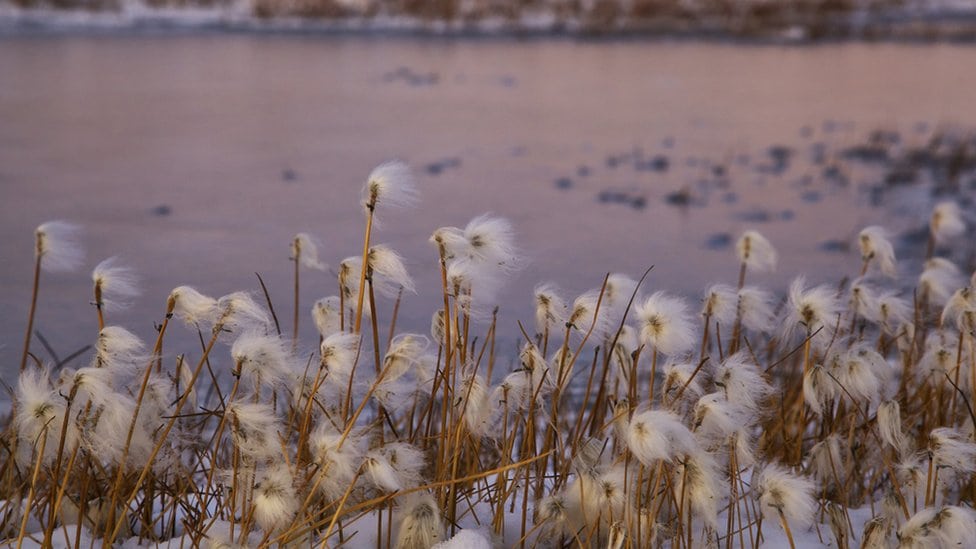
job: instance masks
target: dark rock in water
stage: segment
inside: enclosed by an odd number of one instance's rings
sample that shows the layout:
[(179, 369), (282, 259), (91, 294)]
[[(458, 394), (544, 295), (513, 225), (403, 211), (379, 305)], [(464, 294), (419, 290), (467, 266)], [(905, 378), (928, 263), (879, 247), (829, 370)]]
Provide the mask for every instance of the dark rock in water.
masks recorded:
[(774, 145), (767, 150), (768, 154), (775, 163), (780, 164), (785, 164), (789, 162), (794, 152), (793, 149), (784, 145)]
[(708, 250), (720, 250), (728, 248), (732, 242), (732, 235), (728, 233), (715, 233), (707, 238), (704, 245)]
[(846, 173), (836, 164), (832, 164), (823, 169), (822, 176), (827, 181), (836, 185), (845, 187), (849, 185), (850, 181)]
[(625, 192), (614, 190), (603, 190), (598, 195), (598, 201), (602, 203), (630, 204), (632, 198)]
[(425, 166), (425, 171), (432, 175), (438, 175), (450, 168), (459, 168), (461, 164), (461, 159), (458, 157), (449, 157), (430, 163)]
[(293, 182), (297, 180), (298, 176), (296, 172), (290, 168), (282, 169), (281, 176), (282, 180), (288, 182)]
[(573, 186), (573, 182), (570, 178), (566, 177), (560, 177), (555, 180), (555, 186), (559, 189), (563, 189), (563, 190), (571, 188)]
[(918, 247), (927, 244), (929, 237), (929, 228), (926, 224), (915, 229), (906, 231), (899, 236), (900, 241), (907, 246), (913, 247)]
[(734, 192), (727, 192), (721, 196), (721, 201), (726, 204), (734, 204), (738, 202), (739, 196)]
[(172, 208), (168, 205), (162, 204), (158, 205), (151, 209), (151, 214), (158, 216), (169, 216), (172, 212)]
[(890, 186), (901, 185), (907, 185), (915, 183), (917, 179), (917, 174), (915, 170), (905, 167), (896, 167), (884, 175), (884, 183)]
[(819, 246), (820, 251), (834, 253), (843, 253), (850, 250), (850, 244), (842, 240), (833, 239), (822, 242)]
[(590, 175), (591, 173), (591, 169), (587, 166), (583, 165), (578, 167), (576, 172), (578, 177), (586, 177)]
[(669, 158), (663, 155), (657, 155), (650, 159), (640, 161), (635, 164), (635, 169), (639, 171), (646, 171), (665, 172), (669, 169), (670, 163)]
[(822, 194), (818, 191), (810, 190), (812, 191), (807, 191), (801, 194), (801, 200), (808, 203), (816, 203), (822, 201)]
[(439, 175), (444, 170), (444, 166), (439, 162), (435, 162), (429, 164), (425, 166), (425, 170), (428, 174), (433, 175)]
[(674, 206), (686, 206), (690, 204), (692, 200), (691, 194), (686, 190), (681, 190), (670, 193), (665, 196), (665, 202)]
[(901, 141), (901, 135), (896, 131), (890, 130), (878, 129), (871, 133), (868, 140), (871, 144), (882, 146), (891, 146), (899, 144)]
[(716, 165), (712, 166), (712, 175), (720, 178), (725, 176), (727, 172), (726, 166), (722, 165)]
[(751, 210), (739, 213), (737, 217), (742, 221), (758, 223), (763, 223), (771, 221), (772, 216), (768, 211), (757, 209)]
[(817, 165), (820, 165), (825, 163), (827, 159), (827, 147), (826, 143), (820, 142), (816, 142), (811, 147), (811, 152), (812, 162)]
[(642, 196), (637, 197), (633, 197), (630, 202), (630, 205), (635, 209), (639, 210), (643, 210), (646, 206), (646, 198)]
[(621, 161), (618, 157), (610, 155), (612, 156), (606, 156), (605, 163), (608, 168), (616, 168)]
[(512, 88), (517, 86), (517, 80), (514, 76), (508, 75), (504, 75), (499, 78), (499, 84), (504, 87), (508, 88)]
[(851, 160), (855, 160), (868, 163), (884, 163), (889, 161), (889, 154), (886, 146), (877, 144), (859, 144), (847, 148), (842, 151), (842, 155), (846, 158)]
[(780, 212), (779, 216), (780, 220), (785, 221), (792, 221), (795, 217), (795, 212), (789, 209), (785, 209)]

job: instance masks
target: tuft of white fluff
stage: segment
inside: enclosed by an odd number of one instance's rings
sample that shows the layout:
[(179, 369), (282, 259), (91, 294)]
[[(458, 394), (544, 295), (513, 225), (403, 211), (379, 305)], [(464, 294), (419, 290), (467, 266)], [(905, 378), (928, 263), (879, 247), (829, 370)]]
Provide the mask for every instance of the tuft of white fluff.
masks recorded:
[(957, 204), (953, 202), (943, 202), (936, 205), (933, 209), (929, 224), (930, 232), (936, 243), (941, 244), (964, 233), (966, 229), (966, 225), (962, 218), (960, 210)]
[[(600, 299), (600, 289), (594, 289), (586, 292), (575, 298), (569, 309), (569, 314), (566, 322), (576, 330), (582, 333), (589, 331), (591, 325), (594, 326), (594, 333), (603, 333), (610, 327), (610, 318)], [(599, 311), (596, 305), (600, 304)]]
[(902, 429), (900, 405), (897, 400), (889, 400), (881, 403), (878, 408), (877, 415), (877, 421), (880, 434), (883, 441), (894, 448), (899, 455), (906, 453), (908, 449), (908, 440)]
[(693, 435), (681, 421), (679, 417), (671, 412), (660, 410), (649, 410), (634, 415), (629, 424), (627, 431), (627, 445), (634, 457), (646, 465), (650, 466), (656, 461), (661, 460), (669, 462), (679, 457), (698, 451), (698, 445)]
[(712, 455), (704, 451), (699, 451), (688, 454), (675, 470), (674, 483), (676, 489), (675, 498), (679, 502), (683, 490), (690, 502), (691, 508), (709, 527), (714, 529), (718, 527), (718, 505), (725, 496), (723, 490), (722, 473), (716, 461)]
[(312, 317), (315, 325), (321, 337), (326, 337), (340, 330), (340, 301), (338, 296), (329, 296), (318, 300), (313, 304), (312, 311)]
[(945, 306), (954, 292), (965, 285), (965, 280), (958, 266), (949, 260), (941, 257), (935, 257), (926, 261), (918, 280), (919, 289), (932, 305)]
[(608, 276), (603, 299), (609, 315), (610, 315), (615, 323), (619, 321), (638, 286), (637, 281), (626, 275), (621, 273), (613, 273)]
[(694, 425), (696, 434), (702, 439), (714, 443), (719, 443), (723, 442), (741, 428), (749, 423), (751, 415), (746, 409), (733, 403), (727, 399), (723, 392), (715, 392), (703, 396), (696, 402), (693, 412)]
[(140, 338), (126, 329), (119, 326), (106, 326), (100, 331), (96, 344), (96, 352), (91, 365), (98, 368), (105, 368), (112, 371), (115, 375), (122, 376), (127, 375), (143, 364), (147, 359), (143, 342)]
[(77, 242), (81, 227), (72, 223), (61, 221), (49, 221), (38, 226), (35, 230), (35, 258), (39, 258), (42, 269), (51, 272), (63, 272), (75, 270), (81, 265), (84, 257), (83, 247)]
[(250, 330), (241, 334), (232, 344), (231, 353), (236, 365), (236, 373), (253, 391), (259, 391), (264, 384), (274, 385), (296, 372), (288, 345), (277, 335), (266, 335), (256, 331)]
[(329, 383), (345, 388), (347, 386), (359, 353), (360, 338), (357, 334), (336, 332), (324, 338), (320, 346), (321, 366), (327, 371)]
[(276, 456), (280, 453), (278, 438), (279, 428), (274, 410), (267, 404), (262, 403), (246, 402), (238, 400), (228, 403), (224, 412), (228, 422), (231, 427), (235, 443), (244, 455), (257, 459), (264, 459)]
[[(55, 458), (65, 409), (64, 401), (51, 385), (49, 372), (45, 369), (37, 369), (31, 368), (20, 374), (15, 396), (18, 406), (18, 412), (14, 419), (16, 432), (25, 448), (31, 448), (36, 443), (39, 449), (41, 433), (45, 434), (45, 450), (42, 458), (46, 464)], [(72, 444), (77, 438), (77, 430), (68, 428)], [(17, 457), (26, 459), (26, 464), (31, 463), (29, 455)]]
[(490, 536), (487, 533), (469, 529), (461, 529), (455, 536), (450, 539), (434, 545), (431, 549), (493, 549), (499, 546), (490, 540)]
[(976, 326), (968, 325), (974, 321), (973, 316), (976, 311), (976, 292), (972, 287), (968, 286), (956, 290), (948, 300), (941, 315), (941, 321), (943, 325), (948, 324), (950, 321), (958, 330), (963, 331), (974, 329)]
[(691, 378), (695, 371), (697, 365), (690, 363), (669, 361), (664, 368), (663, 392), (665, 399), (673, 408), (676, 404), (675, 399), (680, 397), (686, 401), (693, 401), (702, 395), (704, 391), (698, 377)]
[[(355, 315), (356, 300), (358, 296), (360, 284), (360, 276), (362, 272), (362, 258), (359, 256), (352, 256), (344, 259), (340, 262), (338, 270), (338, 283), (342, 300), (344, 301), (348, 313), (347, 317)], [(370, 316), (370, 306), (369, 293), (364, 290), (363, 297), (363, 315)]]
[(467, 429), (477, 437), (485, 436), (491, 427), (491, 413), (492, 409), (488, 397), (488, 392), (484, 377), (480, 375), (470, 375), (463, 378), (456, 403), (458, 408), (463, 410), (463, 415)]
[(776, 251), (770, 242), (761, 234), (754, 230), (747, 230), (739, 238), (736, 245), (736, 251), (740, 262), (745, 264), (748, 269), (758, 272), (766, 272), (775, 270), (777, 259), (777, 255)]
[(552, 332), (554, 328), (559, 328), (566, 322), (567, 314), (567, 306), (565, 302), (559, 294), (556, 286), (550, 283), (544, 283), (535, 287), (533, 292), (536, 306), (535, 311), (535, 316), (536, 328), (539, 333), (546, 331)]
[(174, 303), (174, 314), (181, 318), (185, 323), (191, 326), (197, 326), (203, 323), (212, 323), (216, 320), (217, 310), (217, 300), (203, 294), (189, 286), (179, 286), (171, 291), (169, 297)]
[(882, 226), (868, 226), (859, 233), (858, 241), (863, 261), (868, 262), (875, 261), (882, 274), (891, 277), (897, 277), (897, 267), (894, 249), (890, 241), (888, 233)]
[(270, 317), (263, 307), (256, 302), (250, 293), (239, 291), (224, 296), (218, 299), (217, 304), (218, 314), (217, 325), (226, 330), (235, 331), (241, 331), (249, 329), (267, 329), (270, 323)]
[(786, 318), (784, 320), (784, 339), (792, 339), (797, 332), (799, 327), (803, 328), (802, 335), (807, 336), (816, 332), (819, 334), (812, 339), (816, 343), (825, 343), (831, 339), (841, 308), (833, 289), (826, 285), (820, 285), (809, 289), (805, 289), (805, 280), (804, 276), (798, 276), (791, 284), (789, 288)]
[(829, 402), (837, 397), (841, 392), (835, 381), (828, 375), (827, 370), (823, 365), (817, 364), (808, 370), (804, 375), (802, 388), (804, 399), (807, 404), (818, 416), (822, 416), (826, 410), (825, 408)]
[(653, 294), (637, 306), (636, 313), (641, 341), (666, 355), (674, 355), (689, 351), (695, 343), (694, 332), (694, 327), (686, 305), (682, 299), (669, 295), (661, 290)]
[(741, 351), (725, 358), (715, 369), (713, 377), (715, 385), (721, 388), (729, 401), (752, 411), (758, 411), (766, 398), (772, 394), (773, 389), (749, 355), (746, 351)]
[(312, 269), (323, 271), (326, 269), (326, 265), (319, 260), (318, 245), (316, 239), (307, 233), (302, 232), (296, 234), (293, 238), (290, 244), (291, 260), (298, 260), (301, 266)]
[(896, 535), (899, 542), (898, 547), (906, 549), (932, 549), (940, 547), (939, 541), (932, 524), (937, 514), (936, 508), (924, 508), (916, 513), (897, 529)]
[(738, 293), (740, 320), (743, 327), (748, 330), (755, 333), (770, 333), (774, 328), (776, 321), (774, 310), (774, 298), (772, 294), (760, 288), (752, 286), (744, 286)]
[(932, 457), (939, 466), (949, 468), (958, 473), (970, 474), (976, 472), (976, 443), (970, 440), (962, 433), (956, 429), (949, 427), (938, 427), (929, 432), (929, 447)]
[(711, 322), (717, 323), (721, 326), (726, 327), (731, 327), (737, 315), (737, 311), (739, 304), (739, 299), (735, 288), (725, 284), (714, 284), (706, 289), (703, 299), (702, 316), (706, 316), (710, 318)]
[(813, 522), (817, 506), (813, 495), (816, 489), (815, 485), (812, 481), (792, 473), (782, 466), (774, 463), (769, 463), (754, 477), (753, 483), (760, 503), (762, 515), (766, 520), (778, 522), (780, 512), (789, 524), (798, 525), (802, 527), (809, 526)]
[(900, 297), (897, 290), (886, 290), (879, 293), (877, 298), (878, 314), (877, 322), (888, 335), (894, 334), (901, 326), (910, 322), (912, 315), (912, 306), (907, 299)]
[(888, 549), (890, 546), (889, 540), (892, 528), (890, 520), (884, 516), (876, 516), (865, 523), (863, 528), (861, 549)]
[[(398, 531), (395, 545), (395, 549), (429, 549), (442, 540), (444, 533), (444, 526), (439, 508), (434, 498), (428, 493), (409, 495), (401, 507), (398, 518)], [(458, 547), (468, 547), (466, 544)]]
[(380, 244), (370, 247), (367, 257), (368, 264), (373, 274), (372, 283), (376, 292), (389, 298), (395, 298), (401, 288), (411, 292), (415, 292), (415, 285), (404, 264), (402, 256), (387, 245)]
[(107, 311), (121, 310), (130, 304), (125, 300), (138, 296), (141, 292), (138, 286), (138, 281), (131, 268), (120, 265), (117, 257), (111, 257), (99, 263), (92, 272), (92, 279), (96, 289), (96, 293), (99, 293), (101, 302), (97, 304)]
[(294, 480), (288, 467), (281, 465), (276, 465), (265, 471), (258, 482), (254, 485), (253, 501), (254, 518), (265, 532), (271, 532), (287, 525), (298, 511), (299, 503), (294, 484)]
[(520, 263), (519, 253), (514, 241), (516, 236), (509, 220), (486, 213), (473, 218), (463, 229), (462, 234), (467, 245), (463, 253), (474, 262), (489, 265), (503, 272), (511, 271), (518, 268)]
[(936, 536), (941, 542), (944, 547), (962, 547), (976, 542), (976, 513), (973, 509), (960, 506), (944, 506), (934, 517), (931, 524)]
[(389, 161), (374, 168), (368, 176), (363, 188), (362, 205), (366, 211), (375, 211), (376, 206), (391, 207), (409, 206), (417, 202), (419, 195), (412, 172), (403, 161)]
[(360, 436), (350, 435), (342, 444), (342, 434), (327, 421), (322, 421), (309, 436), (309, 443), (313, 458), (318, 466), (317, 477), (312, 482), (318, 482), (318, 489), (329, 499), (339, 499), (356, 477), (358, 468), (363, 460), (363, 442)]

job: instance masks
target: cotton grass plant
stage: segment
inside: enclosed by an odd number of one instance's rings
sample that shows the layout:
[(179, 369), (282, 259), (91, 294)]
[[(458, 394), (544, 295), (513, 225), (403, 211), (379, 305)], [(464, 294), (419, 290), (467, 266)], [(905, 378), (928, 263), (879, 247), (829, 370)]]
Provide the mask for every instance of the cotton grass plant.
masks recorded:
[[(98, 330), (89, 364), (76, 370), (28, 360), (33, 310), (3, 447), (1, 534), (13, 546), (78, 547), (143, 544), (223, 547), (310, 546), (426, 549), (454, 537), (454, 546), (743, 548), (795, 546), (814, 537), (845, 547), (955, 547), (973, 540), (976, 463), (973, 404), (976, 391), (976, 299), (964, 272), (934, 244), (921, 268), (895, 258), (895, 247), (882, 227), (867, 227), (856, 238), (861, 254), (852, 282), (809, 284), (801, 274), (782, 297), (761, 286), (762, 274), (777, 265), (774, 245), (757, 231), (745, 231), (729, 264), (732, 280), (705, 288), (700, 305), (622, 273), (595, 273), (595, 287), (571, 299), (551, 283), (540, 284), (529, 297), (535, 321), (522, 324), (517, 354), (498, 350), (495, 310), (496, 292), (523, 263), (511, 222), (488, 213), (462, 227), (441, 227), (431, 233), (442, 295), (432, 305), (430, 336), (397, 330), (397, 306), (416, 287), (402, 256), (372, 239), (375, 211), (415, 201), (416, 191), (406, 165), (392, 162), (372, 171), (363, 190), (366, 224), (362, 253), (337, 262), (337, 293), (303, 304), (298, 284), (300, 268), (317, 270), (326, 251), (302, 232), (291, 241), (296, 311), (309, 311), (319, 339), (300, 342), (295, 318), (292, 334), (280, 334), (270, 297), (244, 291), (213, 298), (183, 284), (166, 296), (154, 343), (146, 343), (101, 313), (135, 294), (132, 273), (113, 260), (100, 263), (93, 274)], [(36, 231), (35, 288), (41, 269), (77, 266), (75, 228), (50, 222)], [(965, 223), (954, 207), (940, 205), (932, 216), (931, 240), (944, 247)], [(181, 348), (166, 337), (181, 328), (199, 337), (200, 347)]]

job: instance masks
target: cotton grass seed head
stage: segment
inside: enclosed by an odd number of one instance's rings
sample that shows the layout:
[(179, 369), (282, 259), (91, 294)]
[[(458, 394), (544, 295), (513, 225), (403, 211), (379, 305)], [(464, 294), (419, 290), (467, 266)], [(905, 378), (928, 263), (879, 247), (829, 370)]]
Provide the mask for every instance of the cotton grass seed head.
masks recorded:
[(189, 286), (179, 286), (171, 291), (169, 298), (174, 304), (174, 314), (181, 318), (188, 326), (195, 326), (212, 323), (216, 320), (217, 310), (217, 300), (203, 294)]
[(551, 283), (544, 283), (535, 287), (534, 291), (536, 328), (540, 333), (545, 332), (552, 332), (553, 329), (560, 327), (566, 322), (567, 310), (567, 306), (564, 300), (560, 296), (557, 287)]
[(966, 225), (963, 219), (958, 205), (954, 202), (943, 202), (936, 205), (933, 210), (930, 220), (929, 226), (930, 232), (936, 243), (943, 244), (955, 237), (964, 233), (966, 229)]
[(391, 161), (379, 165), (370, 172), (363, 189), (362, 205), (366, 211), (374, 211), (376, 207), (398, 207), (412, 205), (418, 201), (418, 193), (413, 175), (406, 163), (399, 161)]
[(74, 224), (62, 221), (49, 221), (38, 226), (35, 230), (35, 257), (40, 259), (42, 269), (51, 272), (63, 272), (75, 270), (81, 265), (84, 257), (84, 252), (78, 240), (80, 227)]
[(276, 530), (288, 524), (298, 511), (299, 503), (292, 475), (288, 467), (280, 465), (276, 465), (263, 472), (254, 487), (253, 500), (254, 518), (262, 529), (267, 532)]
[(674, 355), (689, 351), (695, 343), (694, 328), (687, 306), (682, 299), (672, 296), (662, 291), (657, 291), (638, 305), (636, 309), (636, 314), (641, 341), (657, 351), (667, 355)]
[(400, 511), (398, 532), (394, 549), (429, 549), (442, 540), (444, 536), (444, 526), (439, 508), (434, 498), (429, 494), (424, 493), (410, 496), (405, 499)]
[(897, 277), (897, 267), (894, 250), (886, 230), (879, 226), (870, 226), (865, 228), (859, 233), (858, 242), (861, 253), (862, 260), (870, 265), (875, 263), (883, 274), (890, 277)]
[(757, 272), (767, 272), (775, 270), (777, 259), (777, 254), (771, 243), (764, 236), (758, 232), (753, 230), (747, 230), (739, 238), (736, 245), (736, 251), (740, 262), (746, 265), (747, 269)]
[(319, 260), (318, 243), (316, 239), (307, 233), (302, 232), (295, 235), (290, 244), (291, 259), (299, 261), (300, 265), (307, 268), (323, 271), (326, 269), (326, 265)]
[(96, 294), (101, 302), (96, 304), (108, 311), (119, 310), (124, 308), (130, 303), (127, 301), (141, 294), (137, 279), (132, 269), (120, 264), (118, 257), (110, 257), (97, 265), (91, 274)]
[(318, 300), (313, 304), (312, 311), (312, 315), (313, 321), (320, 336), (324, 338), (340, 330), (340, 301), (338, 296), (329, 296)]
[(771, 463), (766, 465), (753, 479), (753, 484), (760, 503), (762, 513), (765, 520), (779, 523), (779, 512), (783, 515), (789, 524), (805, 527), (812, 524), (817, 508), (816, 502), (813, 495), (816, 489), (815, 484), (806, 478), (796, 475), (780, 465)]

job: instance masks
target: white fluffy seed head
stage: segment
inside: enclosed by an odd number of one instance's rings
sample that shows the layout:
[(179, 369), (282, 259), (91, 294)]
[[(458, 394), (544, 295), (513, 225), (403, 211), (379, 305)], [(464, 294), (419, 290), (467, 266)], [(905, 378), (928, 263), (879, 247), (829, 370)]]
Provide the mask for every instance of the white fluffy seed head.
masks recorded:
[(503, 272), (507, 272), (517, 269), (521, 262), (515, 242), (514, 230), (508, 220), (485, 213), (474, 218), (463, 228), (463, 235), (467, 245), (465, 252), (468, 258), (476, 263), (483, 264)]
[(877, 419), (880, 436), (885, 443), (891, 446), (901, 455), (905, 454), (908, 450), (908, 440), (902, 429), (900, 405), (897, 400), (887, 400), (879, 405), (877, 413)]
[(411, 292), (416, 292), (414, 283), (405, 266), (402, 256), (388, 246), (381, 244), (370, 248), (367, 257), (369, 266), (373, 273), (373, 286), (377, 292), (389, 298), (396, 297), (401, 288)]
[(862, 259), (870, 265), (877, 265), (882, 274), (891, 277), (897, 277), (897, 267), (893, 245), (890, 241), (888, 233), (882, 226), (870, 226), (865, 228), (859, 233), (858, 242), (861, 253)]
[(340, 330), (340, 301), (338, 296), (329, 296), (318, 300), (313, 304), (312, 311), (312, 317), (317, 330), (322, 338), (326, 337)]
[(960, 210), (957, 204), (953, 202), (943, 202), (936, 205), (931, 216), (929, 226), (931, 234), (936, 243), (942, 244), (955, 237), (964, 233), (966, 229), (966, 224), (962, 218)]
[(774, 310), (775, 301), (773, 295), (765, 290), (752, 286), (744, 286), (738, 293), (739, 305), (742, 327), (754, 333), (769, 333), (773, 331), (776, 321)]
[(619, 320), (623, 314), (638, 285), (637, 281), (627, 275), (620, 273), (613, 273), (609, 275), (604, 292), (604, 304), (607, 308), (608, 313), (616, 324)]
[(203, 294), (189, 286), (179, 286), (171, 291), (169, 298), (174, 304), (174, 314), (183, 319), (186, 324), (193, 326), (212, 323), (216, 320), (217, 310), (217, 300)]
[(363, 439), (353, 433), (342, 442), (342, 436), (328, 420), (319, 423), (308, 439), (313, 459), (319, 467), (317, 474), (322, 476), (319, 482), (319, 490), (329, 499), (335, 500), (341, 498), (356, 476), (358, 467), (363, 460)]
[(918, 280), (919, 289), (930, 303), (937, 306), (944, 306), (956, 290), (963, 287), (966, 282), (958, 266), (949, 260), (941, 257), (935, 257), (926, 261), (922, 272)]
[(669, 462), (679, 457), (698, 451), (698, 445), (693, 435), (681, 421), (679, 417), (671, 412), (660, 410), (649, 410), (637, 414), (631, 419), (627, 432), (627, 445), (634, 457), (646, 465), (651, 466), (657, 459)]
[(256, 459), (264, 459), (273, 457), (281, 453), (277, 434), (279, 429), (275, 412), (269, 405), (262, 403), (246, 402), (239, 400), (228, 403), (224, 413), (227, 417), (227, 421), (232, 430), (234, 441), (243, 454)]
[[(36, 450), (40, 449), (40, 435), (45, 432), (43, 461), (47, 463), (56, 457), (58, 441), (60, 437), (61, 423), (64, 416), (64, 399), (52, 388), (49, 373), (46, 369), (29, 368), (19, 375), (16, 396), (19, 413), (14, 417), (16, 430), (23, 448), (29, 451), (37, 444)], [(26, 465), (32, 463), (29, 453), (18, 457)], [(77, 440), (77, 429), (68, 429), (72, 440)]]
[(148, 359), (142, 340), (126, 329), (119, 326), (106, 326), (100, 331), (96, 344), (96, 353), (92, 363), (93, 367), (110, 369), (117, 375), (124, 375), (130, 373), (136, 368), (143, 365), (144, 361)]
[(931, 525), (943, 547), (962, 547), (973, 543), (976, 538), (976, 512), (971, 508), (959, 506), (946, 506), (941, 508), (932, 520)]
[(912, 316), (912, 305), (907, 299), (900, 297), (898, 292), (894, 290), (885, 290), (880, 293), (877, 298), (878, 312), (878, 323), (886, 333), (890, 335), (895, 334), (898, 329), (910, 321)]
[(776, 464), (767, 464), (752, 480), (759, 500), (764, 518), (768, 521), (778, 523), (780, 512), (792, 528), (799, 527), (805, 528), (813, 522), (817, 506), (813, 495), (816, 489), (815, 485), (812, 481), (792, 473), (780, 465)]
[(42, 269), (52, 272), (62, 272), (76, 270), (81, 264), (84, 257), (84, 250), (78, 242), (80, 227), (74, 224), (62, 221), (49, 221), (38, 226), (35, 230), (35, 258), (40, 258)]
[(226, 330), (237, 332), (251, 329), (266, 330), (270, 323), (270, 317), (266, 310), (256, 302), (250, 293), (239, 291), (221, 297), (217, 302), (218, 315), (217, 320), (217, 325)]
[(356, 334), (339, 332), (335, 332), (324, 339), (320, 347), (321, 365), (327, 372), (329, 382), (343, 387), (347, 386), (359, 353), (360, 337)]
[(122, 309), (129, 305), (128, 300), (137, 296), (141, 293), (139, 288), (137, 279), (133, 271), (129, 268), (120, 264), (116, 256), (101, 261), (92, 272), (92, 278), (95, 289), (95, 294), (99, 296), (100, 302), (96, 304), (109, 311)]
[(825, 410), (829, 402), (837, 397), (840, 391), (833, 379), (827, 374), (827, 370), (823, 365), (817, 364), (810, 368), (804, 375), (802, 389), (806, 404), (819, 416), (831, 410)]
[(650, 346), (655, 350), (666, 355), (674, 355), (689, 351), (695, 343), (694, 327), (686, 305), (682, 299), (669, 295), (661, 290), (653, 294), (637, 306), (636, 314), (641, 341)]
[(263, 472), (259, 480), (254, 487), (253, 500), (254, 518), (262, 529), (267, 533), (288, 525), (298, 511), (299, 503), (292, 475), (287, 466), (277, 465)]
[(376, 207), (382, 206), (384, 208), (414, 205), (418, 200), (419, 195), (412, 172), (404, 162), (398, 161), (391, 161), (382, 164), (373, 169), (370, 173), (363, 188), (362, 205), (366, 211), (375, 211)]
[[(593, 325), (593, 332), (598, 334), (606, 332), (610, 325), (610, 318), (604, 305), (600, 300), (600, 289), (595, 289), (583, 293), (574, 300), (569, 310), (567, 321), (576, 330), (581, 333), (586, 333)], [(599, 310), (597, 306), (599, 302)]]
[(675, 497), (680, 500), (681, 494), (685, 493), (690, 502), (691, 508), (705, 523), (709, 527), (714, 529), (718, 528), (718, 507), (724, 497), (722, 474), (717, 462), (712, 455), (704, 451), (690, 453), (676, 468), (674, 477)]
[(731, 327), (737, 315), (738, 303), (739, 299), (735, 288), (725, 284), (715, 284), (706, 289), (703, 299), (702, 316), (708, 317), (711, 323), (717, 323), (723, 327)]
[(547, 331), (551, 334), (555, 330), (561, 327), (566, 322), (567, 312), (567, 306), (564, 300), (560, 296), (557, 289), (554, 284), (548, 283), (544, 283), (535, 287), (534, 291), (536, 328), (540, 334)]
[(941, 315), (941, 321), (943, 325), (951, 323), (960, 331), (973, 330), (976, 326), (971, 325), (976, 319), (976, 290), (970, 286), (966, 286), (955, 291), (948, 300)]
[(748, 269), (758, 272), (766, 272), (775, 270), (777, 259), (777, 255), (776, 251), (772, 245), (763, 235), (756, 231), (752, 230), (747, 230), (739, 238), (736, 245), (736, 251), (740, 262), (745, 264)]
[(804, 276), (798, 276), (790, 285), (788, 294), (787, 313), (784, 322), (784, 337), (791, 340), (798, 331), (805, 336), (818, 333), (813, 339), (813, 343), (824, 343), (830, 340), (837, 321), (837, 317), (841, 310), (835, 291), (826, 285), (822, 285), (806, 289)]
[(302, 232), (296, 234), (293, 238), (290, 244), (291, 260), (297, 260), (301, 266), (312, 269), (323, 271), (326, 269), (326, 265), (320, 261), (318, 250), (319, 247), (316, 239), (307, 233)]
[(865, 523), (863, 528), (861, 549), (888, 549), (890, 546), (890, 539), (892, 527), (891, 522), (886, 516), (876, 516)]
[(729, 356), (716, 367), (713, 376), (715, 385), (722, 389), (728, 400), (743, 407), (748, 410), (756, 411), (760, 410), (766, 398), (772, 394), (773, 389), (747, 352), (742, 351)]
[(276, 335), (268, 335), (255, 331), (246, 331), (236, 339), (231, 348), (231, 355), (235, 362), (235, 372), (249, 386), (255, 390), (259, 390), (263, 384), (273, 385), (279, 382), (295, 372), (293, 365), (293, 359), (286, 342)]
[(713, 443), (723, 442), (731, 436), (738, 430), (749, 423), (750, 415), (747, 410), (730, 402), (722, 391), (705, 395), (698, 399), (693, 410), (694, 425), (696, 434), (703, 440)]
[(444, 536), (444, 527), (441, 517), (441, 512), (435, 500), (431, 495), (424, 493), (410, 496), (404, 501), (399, 516), (399, 525), (395, 549), (429, 549), (439, 542)]
[(957, 473), (970, 474), (976, 472), (976, 444), (956, 429), (949, 427), (940, 427), (932, 430), (929, 434), (929, 450), (933, 458), (939, 466), (949, 468)]

